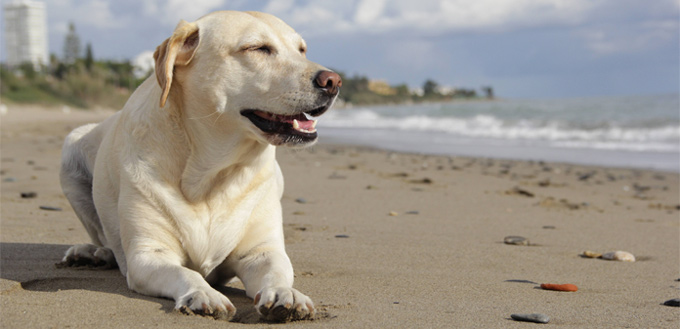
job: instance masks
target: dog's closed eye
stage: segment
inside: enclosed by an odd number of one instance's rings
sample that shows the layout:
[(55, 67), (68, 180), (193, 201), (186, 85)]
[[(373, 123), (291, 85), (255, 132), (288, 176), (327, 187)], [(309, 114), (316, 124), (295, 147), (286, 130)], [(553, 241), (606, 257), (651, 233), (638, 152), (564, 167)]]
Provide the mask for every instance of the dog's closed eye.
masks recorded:
[(268, 55), (270, 55), (274, 53), (274, 48), (268, 45), (257, 45), (255, 46), (251, 46), (246, 49), (249, 51), (254, 51), (262, 53)]

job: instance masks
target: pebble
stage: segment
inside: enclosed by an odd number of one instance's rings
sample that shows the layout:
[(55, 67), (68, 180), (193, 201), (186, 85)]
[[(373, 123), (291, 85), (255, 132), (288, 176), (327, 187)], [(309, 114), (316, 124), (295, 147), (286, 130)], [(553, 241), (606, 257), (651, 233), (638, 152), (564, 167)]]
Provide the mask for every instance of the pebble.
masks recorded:
[(394, 211), (390, 211), (389, 214), (389, 216), (397, 216), (399, 215), (398, 212)]
[(556, 229), (556, 226), (550, 225), (546, 225), (541, 228), (545, 229)]
[(46, 206), (40, 206), (39, 208), (43, 210), (52, 211), (62, 211), (62, 209), (58, 207)]
[(8, 177), (4, 179), (3, 178), (3, 182), (15, 182), (16, 180), (16, 179), (12, 177)]
[(349, 238), (349, 236), (347, 235), (341, 234), (339, 235), (335, 235), (335, 238)]
[(680, 307), (680, 298), (674, 298), (676, 299), (671, 299), (664, 302), (663, 305), (676, 307)]
[(532, 198), (536, 196), (535, 195), (534, 193), (527, 190), (522, 189), (518, 187), (514, 187), (514, 188), (505, 192), (506, 194), (513, 195), (518, 195)]
[(539, 285), (541, 288), (547, 290), (559, 291), (572, 292), (578, 291), (578, 287), (576, 285), (570, 284), (554, 284), (547, 283)]
[(584, 251), (582, 254), (583, 257), (592, 258), (598, 258), (603, 256), (601, 255), (603, 254), (592, 251), (586, 250), (588, 251)]
[(294, 201), (298, 203), (303, 204), (307, 203), (306, 199), (302, 198), (298, 198)]
[(614, 252), (608, 252), (602, 255), (602, 259), (609, 260), (621, 261), (630, 262), (635, 262), (635, 259), (636, 260), (634, 255), (628, 252), (624, 251), (616, 251)]
[(37, 193), (35, 192), (22, 192), (21, 194), (21, 198), (33, 198), (37, 197)]
[(404, 214), (414, 215), (418, 215), (419, 213), (419, 211), (415, 210), (411, 210), (413, 211), (408, 211)]
[(514, 245), (529, 245), (529, 240), (526, 238), (519, 236), (507, 236), (503, 239), (505, 244)]
[(418, 184), (432, 184), (433, 182), (433, 180), (429, 178), (424, 178), (420, 179), (410, 180), (411, 183)]
[(538, 323), (548, 323), (550, 320), (549, 316), (548, 316), (544, 314), (537, 313), (534, 313), (530, 314), (511, 314), (511, 318), (517, 321), (531, 322)]

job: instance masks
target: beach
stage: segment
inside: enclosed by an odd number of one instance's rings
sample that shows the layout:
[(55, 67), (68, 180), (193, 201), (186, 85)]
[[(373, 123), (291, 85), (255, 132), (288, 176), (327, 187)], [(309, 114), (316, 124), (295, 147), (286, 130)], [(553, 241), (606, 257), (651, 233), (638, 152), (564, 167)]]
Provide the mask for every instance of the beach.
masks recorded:
[[(114, 112), (105, 110), (67, 110), (27, 106), (10, 106), (1, 119), (0, 308), (1, 328), (227, 328), (525, 328), (529, 326), (572, 328), (677, 328), (680, 323), (680, 308), (662, 305), (667, 300), (680, 297), (680, 178), (677, 172), (528, 161), (402, 153), (367, 147), (324, 143), (323, 125), (319, 127), (320, 144), (304, 150), (278, 149), (278, 158), (287, 186), (282, 200), (287, 251), (295, 270), (295, 287), (312, 298), (318, 311), (314, 320), (280, 324), (262, 323), (238, 281), (220, 289), (239, 309), (233, 323), (177, 313), (171, 300), (146, 296), (131, 291), (118, 270), (57, 269), (55, 265), (71, 245), (91, 241), (61, 191), (58, 179), (61, 144), (70, 130), (82, 124), (101, 121)], [(580, 256), (586, 250), (602, 253), (622, 250), (635, 254), (636, 262), (611, 261)], [(511, 320), (514, 313), (541, 313), (550, 317), (550, 323), (541, 325)], [(578, 286), (576, 293), (540, 289), (542, 283), (569, 283)], [(528, 242), (519, 246), (503, 243), (506, 236), (523, 236)]]

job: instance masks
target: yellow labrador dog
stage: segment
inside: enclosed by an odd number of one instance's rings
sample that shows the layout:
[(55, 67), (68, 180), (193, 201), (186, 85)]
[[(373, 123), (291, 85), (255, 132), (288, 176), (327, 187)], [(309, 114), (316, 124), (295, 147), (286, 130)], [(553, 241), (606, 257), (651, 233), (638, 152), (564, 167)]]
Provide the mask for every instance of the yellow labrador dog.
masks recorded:
[(275, 159), (275, 146), (305, 146), (316, 142), (315, 118), (330, 108), (342, 83), (339, 75), (305, 58), (306, 44), (294, 30), (276, 17), (264, 13), (223, 11), (210, 14), (192, 23), (181, 21), (172, 35), (157, 48), (155, 54), (155, 77), (150, 77), (135, 91), (123, 109), (103, 122), (79, 127), (67, 136), (62, 153), (61, 186), (92, 240), (92, 244), (74, 245), (67, 252), (61, 265), (119, 267), (130, 288), (142, 294), (173, 298), (179, 311), (229, 319), (236, 313), (230, 300), (212, 287), (236, 277), (243, 282), (248, 296), (254, 298), (256, 310), (267, 320), (282, 321), (312, 318), (315, 310), (311, 299), (293, 288), (293, 268), (284, 248), (280, 198), (283, 192), (282, 173)]

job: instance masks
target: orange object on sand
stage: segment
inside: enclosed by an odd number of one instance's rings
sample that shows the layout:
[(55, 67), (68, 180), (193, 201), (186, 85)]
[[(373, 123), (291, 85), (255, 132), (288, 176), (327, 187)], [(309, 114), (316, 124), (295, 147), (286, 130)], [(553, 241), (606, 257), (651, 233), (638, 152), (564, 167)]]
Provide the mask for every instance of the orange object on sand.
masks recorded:
[(570, 292), (574, 292), (578, 290), (577, 286), (573, 284), (553, 284), (545, 283), (540, 285), (541, 288), (547, 290), (561, 291)]

